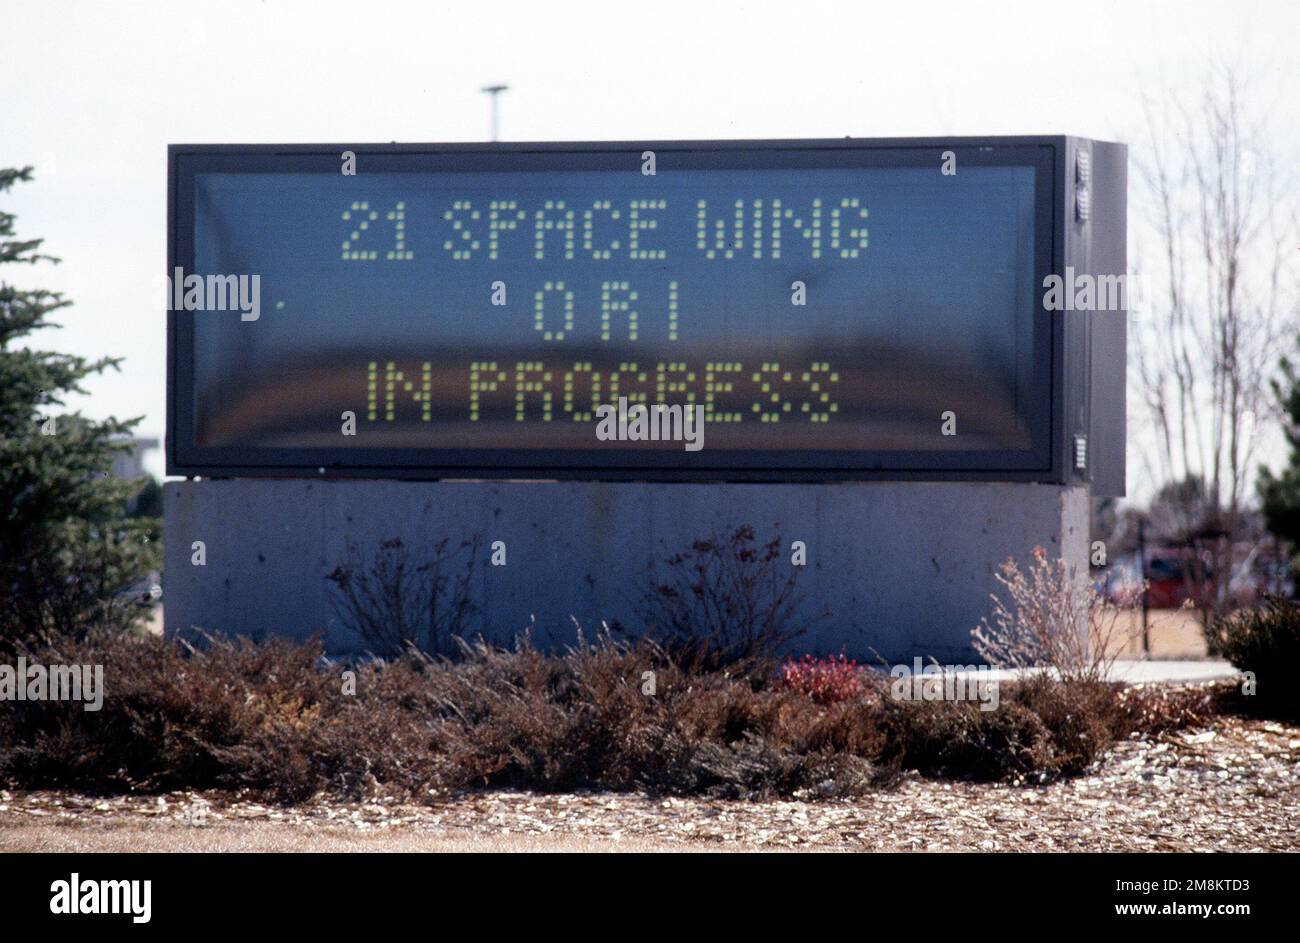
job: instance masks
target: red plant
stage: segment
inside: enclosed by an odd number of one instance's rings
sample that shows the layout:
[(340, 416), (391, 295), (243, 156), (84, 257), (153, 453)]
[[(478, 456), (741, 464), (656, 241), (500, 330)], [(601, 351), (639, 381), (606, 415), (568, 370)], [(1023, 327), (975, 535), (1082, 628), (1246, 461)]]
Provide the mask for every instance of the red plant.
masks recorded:
[(865, 688), (862, 670), (854, 661), (843, 656), (816, 658), (809, 653), (800, 660), (790, 658), (782, 665), (780, 683), (783, 688), (803, 694), (819, 705), (828, 705), (856, 699), (864, 693)]

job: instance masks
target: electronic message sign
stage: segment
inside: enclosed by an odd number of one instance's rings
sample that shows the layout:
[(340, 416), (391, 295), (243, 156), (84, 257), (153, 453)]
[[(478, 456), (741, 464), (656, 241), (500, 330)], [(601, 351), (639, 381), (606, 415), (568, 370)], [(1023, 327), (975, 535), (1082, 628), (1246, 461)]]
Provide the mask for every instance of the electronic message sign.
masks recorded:
[[(508, 145), (175, 147), (171, 148), (169, 471), (182, 475), (337, 474), (410, 477), (774, 478), (951, 477), (1063, 480), (1061, 324), (1042, 304), (1043, 279), (1060, 265), (1065, 138), (895, 142), (849, 141)], [(640, 421), (663, 406), (703, 420), (696, 443), (647, 433)], [(601, 418), (616, 414), (617, 435), (601, 434)]]

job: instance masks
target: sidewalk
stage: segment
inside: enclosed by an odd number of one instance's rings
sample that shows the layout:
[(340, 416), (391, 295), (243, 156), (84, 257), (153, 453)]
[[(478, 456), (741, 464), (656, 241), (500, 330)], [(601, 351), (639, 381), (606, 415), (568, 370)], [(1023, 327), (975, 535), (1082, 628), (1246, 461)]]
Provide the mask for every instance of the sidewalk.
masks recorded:
[[(1195, 660), (1116, 660), (1112, 665), (1111, 680), (1129, 683), (1180, 683), (1209, 681), (1235, 677), (1239, 672), (1228, 661), (1205, 659)], [(983, 681), (1010, 681), (1017, 679), (1018, 671), (1011, 669), (988, 669), (979, 673)], [(956, 675), (977, 673), (969, 670), (957, 670)]]

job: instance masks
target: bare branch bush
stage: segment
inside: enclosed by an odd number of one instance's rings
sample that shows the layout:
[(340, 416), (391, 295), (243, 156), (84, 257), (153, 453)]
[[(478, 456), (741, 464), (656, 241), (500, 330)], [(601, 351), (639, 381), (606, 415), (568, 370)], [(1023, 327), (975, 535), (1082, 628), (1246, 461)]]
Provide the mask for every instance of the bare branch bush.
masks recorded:
[(334, 606), (342, 624), (363, 640), (372, 654), (386, 658), (398, 657), (412, 648), (432, 656), (450, 656), (458, 652), (457, 640), (471, 634), (478, 609), (471, 599), (471, 584), (477, 558), (479, 539), (465, 540), (453, 548), (447, 538), (437, 541), (423, 557), (415, 558), (399, 537), (383, 541), (378, 550), (368, 562), (357, 546), (349, 541), (345, 558), (326, 578), (335, 585)]
[(1063, 559), (1050, 560), (1042, 546), (1032, 550), (1033, 563), (1023, 572), (1013, 558), (1004, 562), (995, 576), (1009, 597), (1005, 601), (996, 593), (990, 595), (994, 605), (991, 621), (986, 618), (971, 632), (975, 650), (992, 666), (1019, 670), (1042, 667), (1052, 668), (1063, 682), (1106, 682), (1120, 647), (1113, 644), (1119, 637), (1125, 607), (1113, 604), (1095, 590), (1087, 576), (1076, 573)]
[(782, 553), (780, 535), (759, 546), (752, 526), (743, 525), (730, 534), (694, 541), (690, 548), (666, 560), (666, 574), (656, 575), (640, 606), (640, 616), (648, 636), (663, 645), (680, 663), (706, 670), (723, 668), (760, 673), (774, 671), (779, 653), (786, 644), (805, 633), (814, 620), (800, 617), (803, 599), (795, 588), (799, 567), (784, 567), (777, 563)]

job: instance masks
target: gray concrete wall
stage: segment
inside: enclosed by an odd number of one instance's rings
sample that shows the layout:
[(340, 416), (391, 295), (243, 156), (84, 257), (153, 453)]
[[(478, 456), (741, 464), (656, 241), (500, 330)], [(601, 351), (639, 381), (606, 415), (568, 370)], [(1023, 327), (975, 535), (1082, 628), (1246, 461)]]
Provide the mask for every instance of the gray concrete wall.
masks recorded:
[[(536, 617), (536, 636), (543, 644), (562, 645), (575, 638), (571, 616), (594, 631), (602, 620), (629, 620), (633, 601), (648, 583), (647, 568), (694, 540), (748, 523), (766, 540), (778, 525), (785, 543), (805, 541), (809, 558), (798, 583), (811, 608), (829, 607), (832, 614), (796, 645), (799, 651), (838, 653), (874, 661), (873, 651), (894, 661), (929, 655), (953, 664), (970, 661), (969, 632), (988, 611), (995, 568), (1010, 555), (1025, 560), (1035, 544), (1086, 568), (1089, 514), (1086, 488), (1012, 483), (695, 484), (334, 481), (239, 479), (176, 482), (165, 485), (165, 609), (168, 634), (195, 628), (256, 636), (279, 633), (304, 637), (322, 631), (332, 651), (354, 650), (358, 643), (339, 623), (325, 577), (343, 557), (349, 539), (369, 552), (385, 539), (399, 537), (412, 548), (478, 535), (483, 541), (476, 594), (490, 636), (505, 641)], [(489, 545), (497, 539), (506, 543), (507, 566), (488, 566)], [(206, 566), (191, 565), (191, 545), (197, 539), (206, 545)]]

